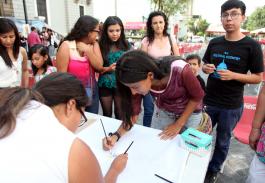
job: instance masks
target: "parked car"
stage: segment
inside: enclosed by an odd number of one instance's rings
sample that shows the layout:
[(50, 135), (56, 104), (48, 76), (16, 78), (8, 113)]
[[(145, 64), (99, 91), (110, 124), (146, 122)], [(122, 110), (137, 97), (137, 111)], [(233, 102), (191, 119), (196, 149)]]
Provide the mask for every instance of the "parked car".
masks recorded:
[(192, 36), (191, 42), (194, 43), (203, 43), (204, 41), (204, 37), (200, 36)]

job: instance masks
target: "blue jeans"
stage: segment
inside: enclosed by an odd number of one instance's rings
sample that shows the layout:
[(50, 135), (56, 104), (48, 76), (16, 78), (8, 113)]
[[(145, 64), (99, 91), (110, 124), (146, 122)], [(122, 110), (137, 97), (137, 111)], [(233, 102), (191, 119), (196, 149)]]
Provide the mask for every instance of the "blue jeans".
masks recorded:
[(143, 97), (144, 114), (143, 119), (143, 125), (147, 127), (150, 127), (151, 126), (152, 118), (154, 110), (154, 107), (153, 98), (149, 92), (148, 94)]
[[(157, 129), (163, 130), (169, 125), (175, 122), (181, 116), (170, 112), (166, 111), (162, 109), (157, 108), (157, 106), (155, 106), (155, 114), (153, 115), (151, 127)], [(198, 112), (200, 113), (192, 113), (188, 119), (184, 127), (183, 127), (181, 131), (185, 131), (188, 128), (198, 128), (199, 125), (202, 118), (202, 112)]]
[[(90, 105), (85, 108), (86, 113), (87, 112), (90, 112), (96, 114), (98, 114), (99, 106), (99, 102), (98, 87), (96, 81), (92, 90), (90, 89), (92, 88), (85, 88), (90, 101), (91, 102)], [(92, 98), (91, 95), (91, 91), (92, 93)]]
[(216, 124), (217, 124), (216, 133), (216, 140), (214, 152), (211, 160), (208, 167), (208, 170), (212, 172), (219, 172), (223, 163), (225, 160), (227, 156), (230, 144), (230, 140), (232, 135), (232, 132), (235, 127), (237, 123), (240, 119), (243, 111), (243, 104), (241, 107), (234, 109), (226, 109), (218, 107), (212, 106), (206, 106), (206, 111), (209, 115), (211, 117), (213, 129)]

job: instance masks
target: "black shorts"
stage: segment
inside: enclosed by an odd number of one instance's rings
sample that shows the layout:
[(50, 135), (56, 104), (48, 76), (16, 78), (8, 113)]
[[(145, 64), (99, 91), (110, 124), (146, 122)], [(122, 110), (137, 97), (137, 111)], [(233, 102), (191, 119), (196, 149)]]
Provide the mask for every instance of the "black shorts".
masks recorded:
[(99, 97), (103, 97), (114, 96), (120, 95), (117, 93), (119, 93), (117, 89), (118, 88), (111, 88), (103, 87), (99, 87)]

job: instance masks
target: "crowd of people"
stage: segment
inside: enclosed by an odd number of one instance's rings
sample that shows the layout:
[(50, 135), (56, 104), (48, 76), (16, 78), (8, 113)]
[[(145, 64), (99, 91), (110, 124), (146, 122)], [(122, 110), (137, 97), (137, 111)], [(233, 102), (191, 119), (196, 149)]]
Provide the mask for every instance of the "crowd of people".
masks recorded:
[[(149, 127), (162, 130), (159, 135), (162, 140), (170, 140), (190, 127), (200, 130), (205, 133), (211, 133), (212, 128), (216, 126), (216, 141), (212, 158), (209, 164), (205, 180), (206, 183), (216, 182), (221, 167), (227, 156), (233, 130), (242, 115), (243, 107), (243, 96), (244, 84), (254, 84), (262, 81), (263, 67), (263, 57), (260, 45), (254, 40), (240, 32), (240, 25), (245, 19), (246, 4), (239, 0), (228, 0), (221, 6), (221, 21), (227, 34), (211, 40), (202, 59), (196, 54), (189, 55), (185, 58), (180, 58), (177, 40), (167, 33), (168, 20), (165, 14), (159, 11), (151, 12), (147, 20), (147, 26), (146, 35), (142, 40), (140, 49), (134, 50), (131, 44), (126, 40), (123, 23), (118, 16), (109, 16), (102, 25), (96, 18), (86, 15), (80, 17), (66, 37), (58, 46), (53, 36), (52, 30), (44, 28), (39, 36), (35, 27), (31, 27), (31, 32), (27, 38), (28, 46), (28, 53), (21, 43), (21, 37), (15, 25), (10, 19), (0, 18), (0, 167), (1, 173), (0, 182), (105, 182), (116, 182), (118, 175), (125, 169), (129, 154), (118, 155), (114, 160), (107, 174), (103, 177), (97, 160), (88, 145), (74, 135), (77, 128), (87, 120), (84, 112), (90, 112), (98, 114), (100, 102), (104, 116), (117, 118), (122, 121), (120, 127), (103, 140), (103, 150), (110, 150), (120, 138), (129, 131), (138, 120), (141, 109), (142, 101), (144, 110), (143, 125)], [(252, 183), (262, 183), (265, 175), (265, 142), (264, 87), (261, 91), (250, 137), (250, 145), (257, 152), (251, 164), (247, 182)], [(35, 83), (34, 87), (29, 87), (28, 59), (30, 60)], [(199, 74), (201, 68), (204, 73), (209, 74), (206, 86)], [(57, 47), (56, 60), (51, 60)], [(206, 123), (202, 123), (204, 117), (207, 116)]]
[(56, 39), (55, 32), (49, 28), (43, 27), (42, 26), (42, 31), (40, 31), (35, 27), (33, 26), (30, 28), (31, 30), (27, 37), (23, 36), (22, 33), (18, 33), (20, 34), (20, 45), (26, 49), (27, 50), (28, 50), (33, 46), (37, 44), (41, 44), (46, 47), (48, 48), (49, 54), (49, 55), (53, 57), (56, 53), (55, 50), (58, 46), (59, 39), (58, 41), (57, 37)]

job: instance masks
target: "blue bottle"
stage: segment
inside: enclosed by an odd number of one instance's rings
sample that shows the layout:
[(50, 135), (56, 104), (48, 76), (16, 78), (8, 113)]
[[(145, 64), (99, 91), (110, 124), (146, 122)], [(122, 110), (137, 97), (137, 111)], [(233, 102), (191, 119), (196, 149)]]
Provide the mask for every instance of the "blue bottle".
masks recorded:
[(227, 70), (227, 66), (224, 61), (224, 58), (223, 61), (216, 67), (216, 71), (214, 73), (214, 77), (219, 78), (220, 78), (220, 76), (217, 72), (217, 71), (222, 70)]
[(221, 70), (227, 70), (227, 66), (224, 61), (224, 58), (223, 61), (218, 65), (216, 70), (218, 71)]

